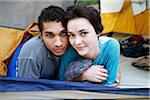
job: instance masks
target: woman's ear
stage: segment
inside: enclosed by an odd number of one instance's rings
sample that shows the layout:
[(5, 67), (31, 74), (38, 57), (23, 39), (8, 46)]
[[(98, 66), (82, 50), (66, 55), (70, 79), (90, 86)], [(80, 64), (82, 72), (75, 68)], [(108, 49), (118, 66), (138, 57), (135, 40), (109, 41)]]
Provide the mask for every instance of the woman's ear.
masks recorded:
[(97, 38), (101, 37), (100, 36), (100, 34), (97, 34)]

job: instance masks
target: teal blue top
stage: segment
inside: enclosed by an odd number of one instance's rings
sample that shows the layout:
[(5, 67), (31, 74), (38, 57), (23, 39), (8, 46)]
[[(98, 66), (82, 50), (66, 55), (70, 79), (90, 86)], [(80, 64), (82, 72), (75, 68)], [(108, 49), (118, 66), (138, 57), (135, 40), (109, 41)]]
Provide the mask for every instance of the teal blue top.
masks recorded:
[[(119, 59), (120, 55), (120, 47), (119, 43), (116, 39), (102, 36), (98, 38), (99, 44), (100, 52), (99, 54), (93, 62), (93, 65), (105, 65), (103, 66), (107, 69), (108, 73), (108, 77), (106, 81), (102, 83), (105, 85), (109, 85), (114, 83), (115, 82), (118, 70)], [(77, 52), (71, 47), (69, 47), (65, 54), (61, 57), (61, 63), (60, 67), (59, 76), (60, 80), (65, 80), (64, 74), (66, 69), (67, 65), (73, 61), (77, 60), (78, 59), (82, 57), (80, 56), (79, 56)]]

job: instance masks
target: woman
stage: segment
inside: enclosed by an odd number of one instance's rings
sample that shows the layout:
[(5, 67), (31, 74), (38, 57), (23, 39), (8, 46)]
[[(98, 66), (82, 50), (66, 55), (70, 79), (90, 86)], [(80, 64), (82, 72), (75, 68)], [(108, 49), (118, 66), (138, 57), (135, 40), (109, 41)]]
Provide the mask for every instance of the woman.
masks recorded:
[[(119, 59), (120, 53), (120, 47), (118, 41), (115, 39), (102, 36), (100, 36), (101, 31), (102, 33), (103, 27), (101, 23), (101, 19), (98, 12), (94, 8), (90, 7), (80, 6), (72, 6), (67, 9), (67, 11), (66, 15), (64, 19), (63, 25), (67, 28), (68, 35), (69, 37), (69, 41), (72, 46), (77, 52), (80, 56), (76, 57), (74, 57), (78, 55), (72, 55), (71, 53), (67, 55), (67, 52), (64, 56), (69, 58), (69, 60), (66, 59), (66, 64), (74, 60), (74, 61), (80, 58), (83, 59), (90, 59), (91, 61), (91, 63), (88, 61), (89, 65), (93, 65), (97, 66), (101, 65), (105, 67), (106, 68), (108, 72), (108, 76), (106, 80), (106, 81), (103, 82), (104, 85), (111, 85), (115, 83), (118, 70)], [(66, 71), (74, 69), (71, 64), (66, 68), (64, 68), (64, 71)], [(77, 75), (75, 78), (79, 77), (79, 75)], [(62, 70), (62, 68), (59, 69)], [(62, 66), (65, 67), (67, 66)]]

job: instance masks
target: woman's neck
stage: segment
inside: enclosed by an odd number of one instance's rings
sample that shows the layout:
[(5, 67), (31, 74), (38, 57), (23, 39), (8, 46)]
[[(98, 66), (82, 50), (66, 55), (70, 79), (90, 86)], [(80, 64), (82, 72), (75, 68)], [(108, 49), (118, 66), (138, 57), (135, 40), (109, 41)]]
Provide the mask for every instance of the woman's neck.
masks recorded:
[(92, 58), (92, 60), (95, 60), (98, 55), (99, 55), (100, 51), (100, 49), (98, 45), (96, 49), (95, 47), (95, 50), (93, 50), (94, 53), (92, 54), (94, 54)]

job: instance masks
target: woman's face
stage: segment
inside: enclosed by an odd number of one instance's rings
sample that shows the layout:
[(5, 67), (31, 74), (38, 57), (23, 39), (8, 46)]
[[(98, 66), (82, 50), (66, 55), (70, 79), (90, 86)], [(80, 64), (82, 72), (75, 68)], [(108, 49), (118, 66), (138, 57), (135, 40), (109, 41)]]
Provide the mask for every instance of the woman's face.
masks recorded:
[(98, 39), (97, 36), (96, 32), (95, 32), (94, 28), (90, 22), (85, 18), (77, 18), (69, 20), (68, 24), (67, 25), (68, 33), (69, 37), (69, 41), (70, 43), (73, 47), (74, 48), (76, 49), (79, 54), (80, 55), (86, 58), (95, 59), (96, 57), (99, 53), (98, 41), (96, 40)]

